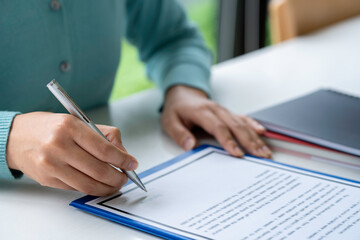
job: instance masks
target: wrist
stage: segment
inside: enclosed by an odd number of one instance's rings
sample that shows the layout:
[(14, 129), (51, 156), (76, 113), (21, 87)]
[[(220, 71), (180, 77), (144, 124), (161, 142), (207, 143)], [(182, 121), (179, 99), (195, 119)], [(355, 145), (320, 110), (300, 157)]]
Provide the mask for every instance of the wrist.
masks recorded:
[(166, 94), (165, 95), (165, 102), (174, 97), (179, 97), (181, 98), (189, 96), (189, 95), (194, 96), (205, 98), (208, 98), (208, 95), (203, 91), (199, 89), (183, 85), (176, 85), (167, 90)]

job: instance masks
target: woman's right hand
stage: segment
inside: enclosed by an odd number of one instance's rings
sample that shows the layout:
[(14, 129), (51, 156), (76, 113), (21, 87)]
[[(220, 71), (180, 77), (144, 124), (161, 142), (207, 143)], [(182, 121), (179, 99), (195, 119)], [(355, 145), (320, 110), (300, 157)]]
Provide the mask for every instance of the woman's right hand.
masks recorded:
[(136, 159), (127, 153), (121, 142), (120, 131), (114, 127), (99, 125), (99, 128), (110, 141), (106, 140), (80, 120), (72, 115), (66, 114), (59, 114), (43, 112), (32, 113), (17, 115), (14, 119), (9, 135), (7, 147), (7, 161), (9, 168), (19, 170), (42, 185), (57, 188), (73, 190), (77, 190), (89, 195), (103, 196), (111, 194), (120, 189), (128, 180), (127, 176), (110, 165), (110, 164), (124, 170), (135, 170), (138, 164)]

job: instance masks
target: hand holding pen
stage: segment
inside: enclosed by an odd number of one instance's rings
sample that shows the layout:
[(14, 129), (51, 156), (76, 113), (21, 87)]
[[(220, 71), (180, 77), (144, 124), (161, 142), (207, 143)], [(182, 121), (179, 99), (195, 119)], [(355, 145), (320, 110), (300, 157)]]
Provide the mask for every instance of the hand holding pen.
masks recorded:
[[(48, 88), (59, 101), (69, 112), (71, 114), (79, 119), (85, 123), (90, 128), (106, 140), (109, 141), (109, 140), (83, 112), (62, 87), (58, 84), (54, 78), (47, 86)], [(128, 177), (140, 188), (144, 191), (147, 191), (145, 187), (135, 172), (131, 170), (126, 169), (135, 167), (134, 163), (130, 163), (126, 168), (120, 168), (124, 174)], [(126, 151), (124, 147), (120, 144), (122, 150)], [(106, 151), (103, 153), (106, 154)], [(120, 131), (119, 136), (120, 138)]]
[(57, 188), (72, 190), (76, 190), (90, 195), (103, 196), (111, 194), (119, 190), (128, 180), (126, 174), (119, 171), (110, 165), (129, 171), (136, 169), (138, 164), (135, 158), (128, 154), (122, 145), (119, 130), (113, 127), (107, 126), (98, 126), (101, 131), (110, 141), (107, 141), (78, 118), (68, 114), (62, 114), (43, 112), (33, 112), (31, 113), (17, 115), (14, 119), (7, 143), (7, 154), (6, 158), (9, 168), (19, 170), (42, 185)]

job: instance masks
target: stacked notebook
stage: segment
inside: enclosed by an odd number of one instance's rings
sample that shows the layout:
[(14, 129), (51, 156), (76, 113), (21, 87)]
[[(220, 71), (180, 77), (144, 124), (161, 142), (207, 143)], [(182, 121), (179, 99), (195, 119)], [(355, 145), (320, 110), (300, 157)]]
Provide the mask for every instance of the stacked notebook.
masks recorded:
[(360, 98), (341, 93), (333, 90), (323, 89), (269, 108), (267, 108), (249, 115), (264, 125), (270, 131), (311, 143), (328, 148), (358, 156), (360, 156)]

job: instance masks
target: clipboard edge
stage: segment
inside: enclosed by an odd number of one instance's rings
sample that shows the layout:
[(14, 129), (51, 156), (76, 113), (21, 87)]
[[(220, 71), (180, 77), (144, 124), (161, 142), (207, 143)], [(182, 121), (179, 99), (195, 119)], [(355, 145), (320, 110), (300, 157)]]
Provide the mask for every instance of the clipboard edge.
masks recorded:
[(143, 232), (163, 238), (169, 239), (180, 240), (189, 240), (193, 239), (165, 230), (131, 219), (121, 216), (115, 214), (86, 204), (86, 202), (96, 199), (97, 197), (88, 195), (82, 198), (76, 200), (70, 203), (69, 205), (78, 209), (94, 215), (120, 224)]
[[(95, 196), (87, 195), (71, 202), (69, 205), (76, 208), (95, 215), (121, 224), (132, 228), (138, 230), (160, 237), (168, 239), (182, 240), (186, 240), (193, 239), (165, 230), (131, 219), (121, 216), (115, 214), (86, 204), (88, 202), (93, 200), (99, 197)], [(224, 151), (226, 151), (221, 147), (205, 144), (194, 149), (180, 155), (172, 159), (160, 164), (153, 167), (137, 175), (141, 178), (145, 177), (153, 173), (170, 166), (188, 157), (209, 147)], [(356, 184), (360, 184), (360, 181), (345, 178), (308, 169), (271, 160), (246, 154), (245, 156), (283, 166), (328, 177), (350, 182)], [(128, 182), (126, 185), (130, 184), (132, 182)]]

